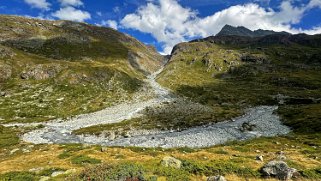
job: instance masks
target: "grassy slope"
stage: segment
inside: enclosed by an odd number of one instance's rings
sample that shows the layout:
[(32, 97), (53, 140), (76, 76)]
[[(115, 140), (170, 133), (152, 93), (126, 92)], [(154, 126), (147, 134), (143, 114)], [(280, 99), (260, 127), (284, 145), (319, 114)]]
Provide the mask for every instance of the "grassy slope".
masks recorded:
[[(321, 136), (317, 134), (308, 136), (306, 135), (294, 135), (292, 134), (285, 137), (271, 138), (261, 138), (243, 142), (235, 142), (204, 149), (190, 149), (186, 148), (174, 149), (167, 149), (119, 148), (107, 148), (107, 152), (101, 152), (101, 146), (67, 145), (38, 145), (34, 147), (22, 143), (15, 146), (1, 148), (0, 163), (0, 178), (16, 178), (17, 176), (28, 177), (35, 179), (45, 175), (51, 170), (63, 170), (76, 169), (74, 176), (64, 175), (52, 180), (60, 180), (66, 177), (72, 180), (87, 180), (88, 176), (93, 179), (103, 175), (106, 177), (123, 176), (137, 176), (141, 175), (147, 179), (153, 177), (158, 178), (158, 180), (175, 180), (205, 180), (206, 176), (221, 174), (226, 176), (228, 180), (258, 180), (262, 179), (259, 170), (264, 164), (264, 163), (277, 158), (276, 152), (283, 150), (287, 158), (286, 162), (292, 167), (297, 168), (302, 175), (299, 180), (317, 180), (321, 178), (320, 171), (321, 158), (317, 158), (321, 153), (321, 147), (320, 139), (316, 138)], [(174, 169), (163, 167), (160, 163), (163, 157), (170, 155), (183, 161), (183, 165), (181, 169)], [(27, 171), (33, 168), (42, 168), (45, 170), (37, 173)], [(254, 159), (258, 155), (264, 155), (264, 162), (259, 162)], [(9, 153), (14, 148), (20, 149), (12, 154)], [(29, 153), (23, 153), (23, 149), (31, 150)], [(103, 162), (103, 166), (98, 164)]]
[[(313, 98), (317, 99), (321, 97), (321, 72), (320, 74), (321, 66), (317, 64), (309, 64), (305, 55), (319, 53), (321, 48), (310, 48), (297, 45), (288, 47), (282, 46), (261, 47), (259, 51), (256, 47), (249, 48), (239, 47), (229, 47), (211, 44), (205, 42), (187, 43), (187, 51), (174, 55), (162, 74), (159, 76), (158, 81), (163, 85), (173, 90), (179, 95), (187, 97), (197, 102), (215, 107), (224, 107), (224, 109), (233, 109), (239, 112), (245, 108), (251, 106), (266, 104), (277, 104), (278, 102), (274, 97), (279, 94), (297, 98)], [(320, 127), (321, 123), (318, 117), (320, 104), (313, 104), (309, 105), (292, 105), (298, 109), (301, 107), (305, 110), (313, 112), (316, 116), (310, 119), (314, 119), (313, 123), (308, 125), (312, 130), (315, 127)], [(257, 56), (266, 57), (271, 62), (261, 64), (245, 63), (240, 60), (239, 56), (246, 53)], [(212, 64), (221, 65), (221, 71), (218, 71), (202, 63), (202, 59), (207, 59), (211, 60)], [(224, 63), (224, 60), (238, 62), (236, 66)], [(301, 120), (305, 120), (311, 114), (301, 114)], [(206, 46), (203, 44), (207, 44), (205, 49), (197, 50), (197, 47)], [(286, 110), (284, 107), (292, 107), (287, 105), (285, 106), (280, 105), (280, 109)], [(207, 53), (210, 58), (203, 58)], [(192, 59), (197, 61), (191, 64)], [(236, 55), (236, 57), (228, 57), (232, 55)]]
[[(132, 99), (133, 94), (137, 93), (144, 84), (145, 72), (154, 71), (160, 66), (161, 56), (133, 38), (109, 28), (97, 27), (85, 24), (62, 21), (47, 21), (9, 16), (0, 16), (1, 21), (0, 28), (0, 36), (3, 40), (0, 49), (6, 51), (0, 55), (0, 71), (10, 70), (11, 75), (7, 78), (0, 77), (0, 91), (5, 92), (6, 96), (0, 96), (0, 119), (2, 123), (15, 122), (39, 122), (57, 118), (66, 118), (74, 115), (96, 111), (124, 101), (128, 101)], [(34, 77), (22, 80), (21, 75), (26, 72), (38, 73), (40, 78)], [(129, 51), (136, 55), (137, 60), (129, 60), (128, 55)], [(41, 74), (54, 73), (54, 76), (42, 78)], [(136, 61), (136, 68), (132, 65)]]

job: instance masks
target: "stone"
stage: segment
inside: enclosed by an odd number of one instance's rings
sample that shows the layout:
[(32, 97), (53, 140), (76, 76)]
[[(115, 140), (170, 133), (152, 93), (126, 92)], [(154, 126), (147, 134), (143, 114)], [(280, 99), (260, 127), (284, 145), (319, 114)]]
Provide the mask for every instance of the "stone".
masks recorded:
[(5, 97), (6, 96), (6, 92), (1, 91), (0, 94), (1, 97)]
[(263, 156), (262, 155), (258, 155), (257, 157), (256, 155), (256, 160), (263, 162), (264, 160)]
[(123, 136), (125, 137), (123, 138), (130, 138), (132, 136), (128, 133), (130, 132), (125, 132)]
[(101, 147), (101, 152), (107, 152), (108, 150), (108, 148), (106, 147)]
[(108, 138), (111, 142), (112, 141), (116, 139), (116, 135), (115, 132), (110, 132)]
[(50, 180), (50, 177), (48, 176), (42, 176), (39, 181), (46, 181)]
[(294, 176), (293, 175), (297, 173), (297, 170), (293, 168), (291, 168), (283, 161), (271, 161), (265, 165), (261, 168), (261, 173), (266, 177), (274, 177), (280, 180), (284, 180), (285, 181), (290, 179)]
[(212, 177), (208, 177), (207, 181), (227, 181), (224, 176), (210, 176)]
[(22, 151), (24, 153), (29, 153), (32, 152), (28, 149), (23, 148)]
[(70, 169), (66, 171), (63, 173), (67, 175), (75, 173), (78, 171), (75, 169)]
[(39, 173), (43, 170), (45, 169), (42, 167), (38, 167), (40, 168), (35, 168), (29, 169), (29, 172)]
[(166, 156), (162, 159), (161, 163), (163, 166), (168, 167), (177, 168), (177, 169), (181, 168), (182, 162), (179, 160), (173, 157), (167, 156)]
[(17, 148), (15, 149), (14, 149), (10, 151), (10, 155), (11, 155), (20, 150), (21, 149)]
[(275, 154), (277, 154), (277, 159), (280, 160), (285, 160), (288, 158), (285, 156), (285, 152), (281, 151), (279, 151)]
[(51, 177), (56, 177), (60, 175), (65, 174), (65, 171), (55, 171), (57, 172), (53, 172), (51, 175)]

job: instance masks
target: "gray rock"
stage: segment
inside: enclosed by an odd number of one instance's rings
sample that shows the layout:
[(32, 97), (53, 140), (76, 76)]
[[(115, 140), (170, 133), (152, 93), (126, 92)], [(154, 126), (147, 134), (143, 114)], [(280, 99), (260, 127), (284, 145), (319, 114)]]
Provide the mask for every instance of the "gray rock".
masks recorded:
[(263, 162), (264, 160), (263, 156), (262, 155), (258, 155), (257, 157), (256, 155), (256, 160)]
[(0, 94), (1, 97), (5, 97), (6, 96), (6, 92), (1, 91)]
[(50, 180), (50, 177), (46, 176), (42, 176), (39, 181), (46, 181)]
[(65, 171), (55, 171), (57, 172), (53, 172), (51, 175), (51, 177), (56, 177), (60, 175), (65, 174)]
[(281, 151), (279, 151), (275, 154), (277, 154), (277, 159), (280, 160), (285, 160), (288, 158), (285, 156), (285, 152)]
[(162, 165), (166, 167), (170, 167), (180, 169), (178, 168), (182, 168), (181, 167), (182, 162), (179, 160), (173, 157), (167, 156), (166, 157), (165, 156), (161, 162)]
[(10, 155), (11, 155), (20, 150), (21, 149), (17, 148), (15, 149), (14, 149), (10, 151)]
[(212, 177), (208, 177), (207, 181), (228, 181), (224, 178), (226, 177), (220, 176), (210, 176)]
[(12, 74), (12, 68), (8, 65), (1, 65), (0, 63), (0, 82), (7, 80), (10, 78), (11, 78)]
[(267, 177), (275, 177), (280, 180), (288, 180), (292, 178), (295, 173), (297, 173), (297, 170), (293, 168), (290, 168), (285, 162), (281, 161), (270, 161), (270, 162), (263, 166), (261, 169), (262, 174)]
[(102, 147), (101, 150), (101, 152), (107, 152), (108, 150), (108, 148), (106, 147)]
[(39, 168), (35, 168), (29, 169), (29, 172), (39, 173), (43, 170), (45, 169), (42, 167), (37, 167)]

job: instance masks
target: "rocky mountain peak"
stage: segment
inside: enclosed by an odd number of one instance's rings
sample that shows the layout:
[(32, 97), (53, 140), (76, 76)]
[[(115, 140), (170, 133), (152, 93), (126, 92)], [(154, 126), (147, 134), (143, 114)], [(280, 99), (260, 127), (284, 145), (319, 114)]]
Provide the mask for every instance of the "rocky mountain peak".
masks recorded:
[(261, 37), (269, 35), (280, 34), (290, 34), (286, 32), (277, 32), (269, 30), (264, 30), (260, 29), (256, 30), (253, 31), (245, 27), (241, 26), (236, 27), (229, 25), (225, 25), (222, 29), (216, 36), (238, 36), (255, 37)]

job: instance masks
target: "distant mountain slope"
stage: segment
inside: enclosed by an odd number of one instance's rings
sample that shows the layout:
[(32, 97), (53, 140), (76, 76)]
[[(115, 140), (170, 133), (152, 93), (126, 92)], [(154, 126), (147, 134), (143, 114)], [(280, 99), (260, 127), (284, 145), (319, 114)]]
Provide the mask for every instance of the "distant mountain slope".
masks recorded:
[[(296, 35), (282, 34), (273, 34), (268, 36), (256, 37), (231, 35), (225, 36), (212, 36), (206, 38), (178, 44), (174, 47), (169, 60), (164, 70), (158, 77), (158, 82), (162, 85), (171, 89), (179, 95), (190, 98), (192, 100), (212, 107), (217, 112), (216, 117), (213, 121), (230, 119), (239, 114), (247, 107), (259, 105), (279, 105), (280, 109), (290, 111), (299, 109), (303, 105), (306, 110), (308, 106), (314, 111), (313, 107), (321, 105), (321, 35), (310, 35), (300, 34)], [(309, 120), (308, 115), (302, 117), (303, 122), (293, 124), (292, 120), (287, 120), (286, 124), (297, 128), (303, 125), (305, 130), (317, 131), (316, 127), (321, 127), (320, 117), (317, 122)], [(283, 111), (282, 115), (291, 114)], [(317, 111), (310, 114), (319, 114)]]
[(223, 44), (230, 45), (251, 46), (262, 46), (283, 45), (296, 45), (309, 47), (313, 47), (317, 48), (321, 46), (321, 34), (316, 35), (298, 34), (293, 35), (284, 33), (275, 33), (277, 34), (272, 34), (264, 36), (260, 36), (256, 37), (250, 36), (228, 35), (210, 36), (206, 38), (202, 39), (197, 39), (190, 42), (209, 42), (211, 43), (225, 45)]
[(290, 34), (286, 32), (277, 32), (269, 30), (264, 30), (260, 29), (258, 30), (252, 31), (242, 26), (236, 27), (234, 27), (230, 25), (225, 25), (222, 29), (216, 36), (229, 36), (233, 35), (237, 36), (254, 37), (259, 37), (276, 34)]
[(131, 100), (137, 93), (148, 97), (148, 89), (143, 81), (147, 75), (159, 69), (163, 61), (163, 57), (154, 49), (145, 45), (134, 38), (110, 28), (100, 27), (87, 24), (67, 21), (52, 21), (0, 15), (0, 22), (0, 121), (5, 122), (17, 122), (42, 121), (59, 117), (67, 117), (78, 114), (98, 110), (120, 102)]

